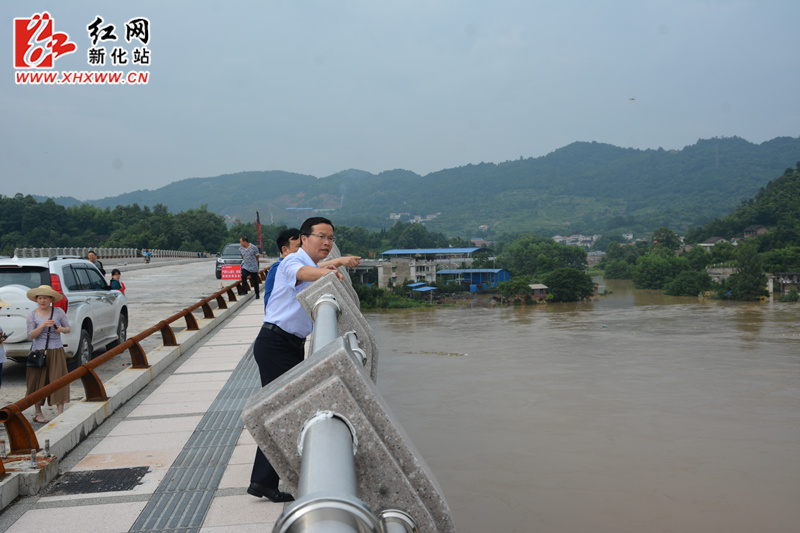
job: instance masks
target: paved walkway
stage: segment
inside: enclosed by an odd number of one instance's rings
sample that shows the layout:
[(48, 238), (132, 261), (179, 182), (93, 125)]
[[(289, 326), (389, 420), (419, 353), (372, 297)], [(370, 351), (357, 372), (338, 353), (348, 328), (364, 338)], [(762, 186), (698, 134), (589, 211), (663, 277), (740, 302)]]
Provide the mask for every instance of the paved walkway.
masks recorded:
[(259, 388), (258, 372), (251, 355), (252, 345), (262, 321), (263, 300), (251, 300), (241, 311), (212, 333), (190, 354), (182, 357), (96, 430), (60, 463), (61, 475), (36, 496), (20, 498), (0, 515), (0, 531), (23, 533), (46, 531), (64, 533), (170, 532), (181, 533), (265, 532), (271, 529), (285, 506), (246, 494), (256, 446), (239, 417), (246, 399)]

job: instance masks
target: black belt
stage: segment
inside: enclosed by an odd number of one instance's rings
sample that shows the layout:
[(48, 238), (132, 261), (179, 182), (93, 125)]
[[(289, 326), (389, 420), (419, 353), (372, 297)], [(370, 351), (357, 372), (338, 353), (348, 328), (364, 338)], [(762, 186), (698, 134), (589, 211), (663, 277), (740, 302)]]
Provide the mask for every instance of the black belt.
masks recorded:
[(300, 346), (303, 346), (305, 342), (305, 338), (302, 338), (295, 335), (287, 332), (282, 329), (278, 326), (272, 323), (265, 322), (262, 327), (264, 329), (270, 330), (282, 336)]

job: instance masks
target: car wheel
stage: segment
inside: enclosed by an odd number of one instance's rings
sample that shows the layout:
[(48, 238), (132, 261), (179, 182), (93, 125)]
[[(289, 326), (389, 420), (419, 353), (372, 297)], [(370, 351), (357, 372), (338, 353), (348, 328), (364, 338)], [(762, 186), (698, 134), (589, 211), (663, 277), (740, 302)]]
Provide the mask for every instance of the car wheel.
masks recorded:
[(91, 334), (86, 330), (82, 328), (78, 348), (72, 359), (67, 361), (67, 367), (68, 371), (72, 371), (76, 369), (81, 365), (91, 361), (93, 352), (91, 342)]
[(221, 274), (221, 270), (217, 269), (215, 273), (216, 273), (216, 279), (220, 279), (222, 278)]
[(106, 345), (106, 350), (110, 350), (125, 342), (127, 339), (127, 317), (121, 314), (118, 321), (117, 333), (118, 339)]

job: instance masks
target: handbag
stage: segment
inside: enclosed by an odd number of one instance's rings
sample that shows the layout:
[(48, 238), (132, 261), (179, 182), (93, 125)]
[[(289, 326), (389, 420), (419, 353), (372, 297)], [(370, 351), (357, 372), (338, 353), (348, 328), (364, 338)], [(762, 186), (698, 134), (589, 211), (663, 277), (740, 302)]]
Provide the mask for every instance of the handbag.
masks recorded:
[[(46, 351), (48, 347), (50, 334), (52, 328), (48, 328), (48, 333), (47, 333), (45, 349), (43, 350), (35, 350), (30, 352), (27, 357), (26, 363), (26, 367), (39, 368), (45, 368), (47, 363), (46, 358)], [(52, 319), (54, 311), (53, 307), (49, 318)]]

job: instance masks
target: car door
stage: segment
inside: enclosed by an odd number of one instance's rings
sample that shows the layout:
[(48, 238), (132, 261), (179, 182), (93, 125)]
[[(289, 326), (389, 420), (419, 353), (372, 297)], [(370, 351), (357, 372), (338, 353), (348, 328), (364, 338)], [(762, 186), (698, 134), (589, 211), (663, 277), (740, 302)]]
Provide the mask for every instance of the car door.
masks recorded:
[(100, 272), (94, 268), (88, 267), (84, 267), (89, 281), (95, 321), (97, 330), (100, 333), (93, 336), (93, 343), (97, 345), (96, 341), (107, 339), (116, 335), (117, 321), (116, 311), (117, 309), (116, 301), (120, 294), (119, 292), (111, 290), (107, 282)]
[[(68, 314), (71, 320), (82, 320), (87, 317), (91, 320), (93, 329), (92, 340), (93, 345), (98, 345), (97, 341), (101, 340), (109, 336), (110, 322), (109, 314), (113, 314), (113, 300), (109, 301), (105, 296), (110, 292), (96, 288), (105, 283), (98, 271), (88, 268), (81, 264), (74, 264), (64, 267), (65, 279), (70, 292), (69, 296), (70, 308), (74, 311)], [(80, 324), (74, 324), (73, 327), (80, 327)]]

